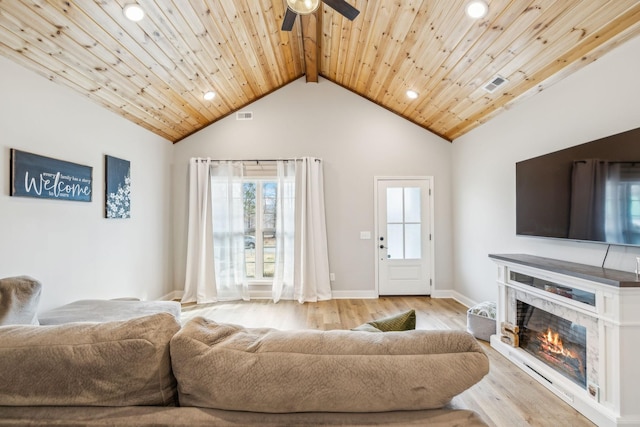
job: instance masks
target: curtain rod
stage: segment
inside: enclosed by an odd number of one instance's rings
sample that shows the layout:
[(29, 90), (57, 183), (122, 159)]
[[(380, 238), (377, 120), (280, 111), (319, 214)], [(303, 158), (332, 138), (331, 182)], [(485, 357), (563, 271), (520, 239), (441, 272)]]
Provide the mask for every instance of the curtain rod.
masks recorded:
[[(291, 161), (301, 161), (301, 158), (296, 158), (294, 159), (210, 159), (211, 161), (222, 162), (222, 161), (229, 162), (247, 162), (259, 164), (262, 162), (273, 162), (282, 161), (286, 162)], [(208, 160), (203, 158), (196, 158), (197, 161)], [(321, 159), (315, 158), (314, 160), (317, 162), (321, 162)]]

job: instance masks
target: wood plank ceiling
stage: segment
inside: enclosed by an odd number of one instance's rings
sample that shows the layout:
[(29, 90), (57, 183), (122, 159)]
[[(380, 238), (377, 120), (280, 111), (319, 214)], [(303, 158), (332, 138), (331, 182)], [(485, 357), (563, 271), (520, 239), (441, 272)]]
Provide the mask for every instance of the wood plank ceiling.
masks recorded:
[[(541, 90), (640, 33), (640, 0), (489, 0), (489, 13), (484, 19), (472, 20), (463, 13), (467, 0), (347, 0), (361, 12), (353, 23), (326, 6), (296, 22), (291, 33), (280, 30), (286, 6), (285, 0), (137, 0), (147, 14), (138, 24), (125, 19), (121, 8), (134, 0), (0, 0), (0, 54), (54, 81), (80, 92), (98, 103), (174, 143), (306, 74), (308, 82), (323, 77), (451, 141), (517, 102)], [(482, 87), (499, 74), (509, 81), (494, 93), (486, 93)], [(212, 101), (203, 100), (203, 94), (212, 89), (217, 95)], [(413, 101), (404, 95), (408, 88), (421, 95)]]

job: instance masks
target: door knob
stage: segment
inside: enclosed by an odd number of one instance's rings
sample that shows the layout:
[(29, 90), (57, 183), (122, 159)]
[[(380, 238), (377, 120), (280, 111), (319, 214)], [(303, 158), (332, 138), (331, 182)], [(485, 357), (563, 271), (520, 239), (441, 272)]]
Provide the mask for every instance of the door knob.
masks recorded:
[(381, 248), (379, 249), (383, 249), (386, 247), (383, 245), (378, 246)]

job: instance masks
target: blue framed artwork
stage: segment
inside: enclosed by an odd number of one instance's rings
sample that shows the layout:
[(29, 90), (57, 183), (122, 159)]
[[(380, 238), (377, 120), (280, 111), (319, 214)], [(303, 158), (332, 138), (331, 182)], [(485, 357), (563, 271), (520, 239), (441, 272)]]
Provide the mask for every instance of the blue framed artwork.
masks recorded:
[(130, 168), (130, 163), (129, 161), (106, 155), (105, 158), (105, 180), (106, 184), (105, 207), (105, 214), (106, 218), (130, 218), (130, 191), (131, 187)]
[(10, 196), (41, 198), (91, 202), (92, 196), (92, 167), (33, 154), (15, 149), (10, 149)]

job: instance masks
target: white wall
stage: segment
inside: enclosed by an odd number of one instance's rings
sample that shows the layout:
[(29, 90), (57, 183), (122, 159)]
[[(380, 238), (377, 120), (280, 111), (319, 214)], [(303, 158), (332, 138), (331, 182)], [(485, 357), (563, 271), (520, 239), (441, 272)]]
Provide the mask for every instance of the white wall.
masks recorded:
[(309, 156), (322, 158), (324, 162), (325, 190), (330, 266), (337, 279), (331, 284), (335, 295), (372, 295), (374, 288), (375, 240), (360, 240), (360, 231), (374, 231), (374, 176), (433, 176), (435, 185), (435, 290), (452, 289), (452, 263), (450, 160), (451, 144), (429, 132), (324, 79), (317, 83), (305, 83), (304, 77), (257, 101), (243, 110), (255, 113), (253, 121), (237, 121), (234, 114), (185, 139), (174, 146), (174, 214), (175, 282), (178, 287), (184, 283), (187, 203), (187, 166), (190, 157), (211, 157), (217, 159), (267, 159)]
[[(77, 299), (131, 296), (146, 299), (158, 298), (172, 291), (169, 238), (170, 234), (170, 161), (172, 146), (170, 142), (120, 117), (73, 92), (25, 69), (6, 59), (0, 57), (0, 127), (2, 134), (0, 144), (0, 277), (27, 274), (43, 282), (40, 310), (48, 309)], [(14, 197), (9, 196), (9, 163), (11, 147), (17, 149), (93, 167), (93, 197), (90, 203)], [(125, 220), (104, 219), (104, 154), (131, 160), (132, 190), (132, 218)]]
[[(43, 282), (42, 310), (81, 298), (110, 298), (130, 295), (149, 300), (183, 288), (186, 234), (187, 161), (192, 156), (210, 156), (216, 158), (283, 158), (311, 156), (324, 158), (328, 228), (331, 270), (337, 275), (332, 288), (342, 295), (366, 295), (374, 292), (375, 241), (359, 239), (360, 231), (373, 231), (373, 176), (433, 175), (435, 184), (435, 291), (455, 290), (457, 296), (473, 301), (495, 298), (495, 267), (486, 255), (490, 253), (529, 253), (600, 266), (606, 250), (605, 245), (515, 237), (515, 162), (638, 127), (640, 127), (640, 79), (636, 78), (640, 65), (640, 38), (636, 38), (570, 77), (499, 116), (451, 144), (356, 95), (322, 79), (319, 84), (307, 84), (301, 79), (245, 108), (254, 112), (254, 121), (236, 121), (232, 115), (174, 145), (68, 90), (0, 57), (0, 130), (0, 277), (29, 273)], [(9, 151), (11, 147), (94, 167), (94, 200), (90, 203), (9, 197)], [(132, 220), (103, 219), (104, 154), (132, 161)], [(639, 248), (612, 247), (605, 266), (632, 272)]]
[[(603, 262), (607, 245), (515, 236), (515, 162), (640, 127), (640, 54), (640, 37), (636, 37), (578, 72), (458, 139), (453, 144), (454, 273), (455, 290), (473, 300), (496, 300), (496, 268), (487, 255), (491, 253), (525, 253), (599, 266)], [(640, 254), (640, 248), (620, 247), (612, 246), (604, 267), (633, 272), (635, 265), (635, 256)]]

